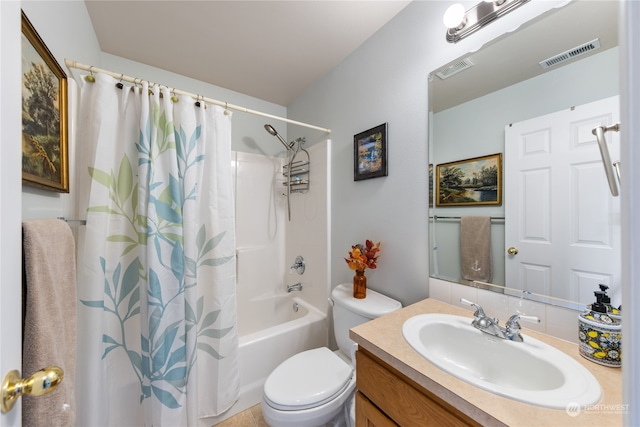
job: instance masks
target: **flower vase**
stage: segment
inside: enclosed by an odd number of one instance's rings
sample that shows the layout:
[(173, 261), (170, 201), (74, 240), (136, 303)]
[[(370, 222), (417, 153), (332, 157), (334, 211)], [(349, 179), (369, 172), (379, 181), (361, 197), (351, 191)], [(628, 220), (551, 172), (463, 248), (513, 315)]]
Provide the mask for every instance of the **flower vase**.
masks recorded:
[(366, 298), (366, 286), (367, 280), (364, 274), (364, 270), (356, 270), (356, 274), (353, 279), (353, 297), (357, 299), (362, 299)]

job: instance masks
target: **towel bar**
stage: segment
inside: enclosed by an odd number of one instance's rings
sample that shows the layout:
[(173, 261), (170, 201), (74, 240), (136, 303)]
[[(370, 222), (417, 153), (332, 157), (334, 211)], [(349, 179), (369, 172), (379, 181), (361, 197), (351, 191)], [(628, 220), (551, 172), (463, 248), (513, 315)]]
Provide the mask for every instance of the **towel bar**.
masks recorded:
[(66, 224), (73, 225), (86, 225), (86, 220), (67, 219), (64, 217), (58, 217), (56, 218), (64, 221), (68, 223)]

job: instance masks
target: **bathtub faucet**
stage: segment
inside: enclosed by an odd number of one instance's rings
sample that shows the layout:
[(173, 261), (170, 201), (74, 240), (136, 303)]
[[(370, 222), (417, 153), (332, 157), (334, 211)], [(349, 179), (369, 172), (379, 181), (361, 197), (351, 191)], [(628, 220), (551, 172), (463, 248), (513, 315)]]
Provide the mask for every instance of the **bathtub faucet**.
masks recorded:
[(289, 293), (293, 291), (301, 291), (303, 287), (302, 283), (300, 282), (292, 285), (288, 285), (287, 288), (287, 292)]
[(300, 275), (304, 274), (305, 269), (305, 262), (303, 257), (301, 256), (297, 256), (293, 264), (291, 265), (290, 270), (290, 275), (294, 270)]

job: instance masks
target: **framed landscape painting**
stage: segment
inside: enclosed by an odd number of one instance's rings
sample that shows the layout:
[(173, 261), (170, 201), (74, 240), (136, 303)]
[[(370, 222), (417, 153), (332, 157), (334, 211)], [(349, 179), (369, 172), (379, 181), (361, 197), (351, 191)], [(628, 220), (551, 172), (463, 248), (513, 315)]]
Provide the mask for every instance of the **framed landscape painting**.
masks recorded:
[(387, 176), (387, 124), (385, 123), (358, 134), (354, 135), (354, 181), (356, 181), (378, 177)]
[(437, 165), (436, 176), (436, 206), (443, 206), (502, 205), (502, 153)]
[(69, 192), (68, 177), (68, 142), (67, 119), (67, 78), (65, 73), (56, 61), (24, 13), (22, 11), (22, 79), (21, 83), (22, 99), (22, 178), (23, 184), (58, 192)]

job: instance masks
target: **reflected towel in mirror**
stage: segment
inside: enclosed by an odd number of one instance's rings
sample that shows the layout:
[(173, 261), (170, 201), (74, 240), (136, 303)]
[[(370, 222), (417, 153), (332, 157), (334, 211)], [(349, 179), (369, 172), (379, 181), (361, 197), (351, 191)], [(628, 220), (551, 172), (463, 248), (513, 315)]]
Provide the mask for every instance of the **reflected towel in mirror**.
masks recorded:
[(491, 218), (488, 216), (462, 216), (460, 224), (461, 275), (463, 279), (472, 281), (477, 280), (486, 282), (490, 282), (492, 277), (491, 234)]

